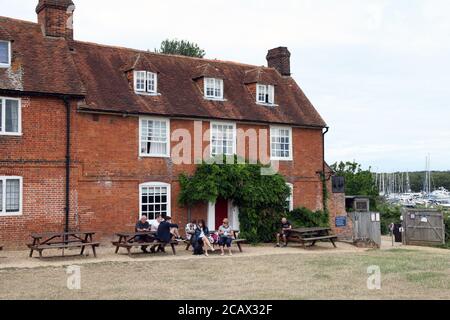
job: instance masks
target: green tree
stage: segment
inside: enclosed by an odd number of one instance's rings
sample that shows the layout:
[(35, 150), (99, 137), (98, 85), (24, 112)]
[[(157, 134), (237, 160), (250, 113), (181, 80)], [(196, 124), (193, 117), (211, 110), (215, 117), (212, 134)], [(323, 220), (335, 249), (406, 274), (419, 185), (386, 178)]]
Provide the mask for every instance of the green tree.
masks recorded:
[(345, 194), (350, 195), (368, 196), (375, 200), (378, 196), (378, 194), (373, 175), (370, 168), (367, 170), (363, 170), (360, 164), (353, 162), (340, 162), (332, 165), (331, 167), (335, 172), (337, 176), (343, 176), (345, 179)]
[(159, 53), (177, 55), (181, 55), (185, 56), (203, 58), (206, 54), (204, 50), (202, 49), (196, 44), (188, 41), (175, 39), (171, 40), (166, 38), (161, 44), (160, 49), (155, 49), (155, 53)]

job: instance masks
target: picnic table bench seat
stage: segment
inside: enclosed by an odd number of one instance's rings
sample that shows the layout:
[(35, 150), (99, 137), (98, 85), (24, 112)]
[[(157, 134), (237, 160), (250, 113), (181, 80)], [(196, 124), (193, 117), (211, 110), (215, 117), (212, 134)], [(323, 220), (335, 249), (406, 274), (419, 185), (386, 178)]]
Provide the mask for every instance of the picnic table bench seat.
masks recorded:
[(335, 241), (339, 240), (336, 235), (330, 234), (331, 228), (326, 228), (315, 227), (313, 228), (302, 228), (294, 229), (290, 230), (287, 239), (287, 243), (292, 242), (297, 242), (302, 244), (305, 249), (307, 243), (311, 243), (311, 247), (315, 245), (319, 241), (330, 241), (335, 248), (337, 248)]
[[(236, 238), (238, 239), (233, 239), (232, 244), (236, 244), (241, 254), (242, 252), (243, 254), (242, 244), (246, 243), (247, 241), (246, 239), (242, 239)], [(190, 248), (191, 244), (190, 240), (185, 240), (186, 247), (186, 251), (188, 251)], [(238, 232), (236, 230), (235, 235), (236, 235), (240, 232)], [(218, 244), (213, 244), (213, 246), (217, 245)]]
[(116, 248), (116, 252), (114, 253), (118, 254), (119, 248), (123, 248), (127, 249), (128, 255), (131, 256), (131, 249), (135, 247), (146, 247), (159, 246), (170, 245), (174, 256), (175, 254), (176, 256), (176, 250), (175, 246), (178, 245), (178, 241), (171, 241), (169, 244), (157, 241), (151, 242), (135, 242), (137, 241), (131, 242), (125, 242), (113, 241), (112, 243)]
[(33, 243), (27, 245), (30, 250), (30, 257), (32, 257), (34, 251), (38, 251), (40, 259), (43, 257), (42, 252), (49, 249), (62, 249), (81, 248), (80, 255), (83, 255), (86, 247), (91, 247), (95, 258), (97, 257), (96, 252), (96, 248), (100, 246), (99, 242), (93, 242), (93, 236), (96, 232), (89, 232), (75, 231), (73, 232), (59, 232), (37, 233), (30, 234), (33, 239)]
[[(115, 233), (119, 237), (119, 241), (113, 241), (112, 243), (116, 248), (115, 253), (118, 254), (120, 248), (124, 248), (127, 249), (128, 254), (131, 258), (131, 249), (135, 247), (142, 247), (163, 246), (170, 245), (172, 250), (173, 254), (176, 255), (176, 250), (175, 246), (178, 245), (178, 241), (174, 240), (169, 243), (164, 243), (157, 240), (156, 237), (156, 233), (152, 231), (146, 232), (131, 232)], [(136, 239), (141, 236), (145, 236), (150, 237), (155, 239), (154, 241), (141, 242)]]
[(27, 246), (33, 251), (38, 251), (41, 258), (42, 258), (42, 251), (50, 249), (62, 249), (81, 248), (83, 252), (79, 255), (83, 255), (86, 246), (87, 247), (92, 247), (92, 252), (93, 250), (94, 257), (97, 257), (96, 252), (96, 248), (100, 246), (100, 242), (81, 243), (72, 241), (69, 243), (51, 243), (38, 245), (28, 244)]

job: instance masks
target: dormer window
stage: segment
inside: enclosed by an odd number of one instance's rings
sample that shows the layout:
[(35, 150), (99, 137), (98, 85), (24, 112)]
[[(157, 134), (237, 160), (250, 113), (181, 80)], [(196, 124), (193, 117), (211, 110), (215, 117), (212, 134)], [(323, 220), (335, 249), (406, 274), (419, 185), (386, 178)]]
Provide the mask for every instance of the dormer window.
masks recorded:
[(156, 95), (157, 93), (157, 74), (152, 72), (142, 71), (135, 71), (134, 74), (134, 88), (136, 93), (147, 94)]
[(1, 41), (0, 39), (0, 67), (7, 68), (11, 66), (11, 42), (7, 41)]
[(223, 81), (222, 79), (212, 78), (205, 78), (204, 81), (204, 87), (205, 97), (206, 99), (219, 100), (223, 100), (224, 96), (223, 92), (224, 90), (224, 86)]
[(270, 105), (274, 105), (274, 95), (275, 89), (273, 85), (264, 85), (258, 84), (257, 87), (257, 92), (256, 96), (257, 100), (257, 103), (261, 104)]

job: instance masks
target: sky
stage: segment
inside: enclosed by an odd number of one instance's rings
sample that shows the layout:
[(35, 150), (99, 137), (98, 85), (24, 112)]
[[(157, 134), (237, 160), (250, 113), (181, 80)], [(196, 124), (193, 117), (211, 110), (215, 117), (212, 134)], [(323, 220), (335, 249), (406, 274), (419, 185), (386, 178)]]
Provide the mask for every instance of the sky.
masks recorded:
[[(176, 38), (197, 42), (207, 53), (207, 58), (235, 61), (257, 65), (265, 65), (267, 50), (279, 46), (287, 46), (292, 54), (291, 60), (293, 76), (330, 127), (326, 143), (326, 158), (329, 163), (340, 161), (356, 161), (379, 172), (424, 170), (427, 155), (431, 155), (431, 169), (436, 170), (450, 170), (450, 1), (446, 0), (217, 0), (94, 0), (74, 0), (76, 7), (74, 19), (74, 33), (77, 40), (149, 50), (156, 49), (165, 38)], [(26, 20), (36, 21), (35, 7), (38, 0), (0, 0), (1, 15)]]

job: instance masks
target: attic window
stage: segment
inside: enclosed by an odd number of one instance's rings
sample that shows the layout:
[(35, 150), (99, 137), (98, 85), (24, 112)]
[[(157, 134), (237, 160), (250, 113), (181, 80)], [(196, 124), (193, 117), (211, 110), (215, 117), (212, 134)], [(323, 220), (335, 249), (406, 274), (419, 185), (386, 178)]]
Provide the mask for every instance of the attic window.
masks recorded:
[(224, 89), (223, 81), (222, 79), (212, 78), (205, 78), (204, 81), (204, 86), (205, 98), (209, 99), (218, 100), (223, 100), (224, 95), (223, 94)]
[(135, 71), (134, 74), (134, 88), (136, 93), (145, 93), (157, 95), (157, 74), (155, 73), (144, 71)]
[(270, 85), (264, 85), (258, 84), (257, 87), (257, 96), (256, 94), (257, 99), (257, 103), (269, 105), (274, 105), (274, 86)]
[(7, 41), (0, 41), (0, 67), (10, 67), (11, 63), (11, 42)]

